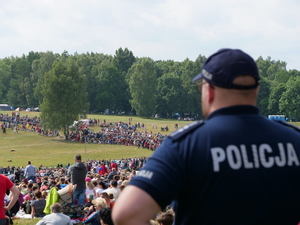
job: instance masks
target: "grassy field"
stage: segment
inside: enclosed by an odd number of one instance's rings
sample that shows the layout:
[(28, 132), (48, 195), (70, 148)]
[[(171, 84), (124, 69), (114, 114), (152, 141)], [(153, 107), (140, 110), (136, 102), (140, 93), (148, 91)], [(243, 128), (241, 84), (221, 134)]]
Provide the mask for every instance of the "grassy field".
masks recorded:
[[(66, 141), (62, 138), (54, 137), (45, 137), (32, 132), (19, 131), (19, 133), (15, 134), (12, 129), (7, 129), (6, 134), (0, 133), (0, 166), (26, 166), (28, 160), (30, 160), (33, 165), (37, 166), (41, 165), (46, 166), (55, 166), (59, 163), (64, 165), (68, 163), (73, 163), (73, 156), (76, 154), (81, 154), (84, 160), (91, 159), (115, 159), (133, 157), (151, 156), (152, 152), (148, 150), (130, 146), (99, 144), (85, 144), (76, 142)], [(132, 116), (132, 123), (134, 124), (138, 122), (145, 124), (147, 133), (151, 131), (155, 133), (159, 132), (161, 127), (169, 126), (169, 132), (162, 132), (160, 133), (166, 134), (175, 130), (174, 126), (177, 122), (180, 127), (190, 122), (180, 121), (172, 119), (168, 119), (144, 118)], [(129, 122), (129, 116), (102, 115), (90, 114), (86, 116), (92, 119), (96, 119), (101, 121), (106, 120), (106, 122)], [(21, 112), (21, 117), (27, 115), (31, 117), (37, 116), (40, 114), (36, 112)], [(100, 126), (95, 126), (90, 128), (95, 131), (99, 130)], [(11, 111), (2, 111), (0, 113), (11, 114)], [(139, 129), (136, 131), (144, 132), (144, 129)]]
[(28, 219), (14, 219), (13, 221), (14, 225), (33, 225), (37, 224), (37, 222), (41, 219), (32, 219), (34, 220)]

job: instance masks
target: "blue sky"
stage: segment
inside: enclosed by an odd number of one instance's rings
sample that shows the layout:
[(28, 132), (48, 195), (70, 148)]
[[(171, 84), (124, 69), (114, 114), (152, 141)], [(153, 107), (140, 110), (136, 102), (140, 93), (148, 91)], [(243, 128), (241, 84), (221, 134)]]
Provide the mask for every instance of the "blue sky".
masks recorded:
[(300, 0), (212, 0), (208, 1), (192, 0), (105, 0), (0, 0), (0, 58), (11, 56), (21, 56), (31, 51), (61, 53), (65, 50), (71, 54), (77, 53), (95, 52), (113, 55), (118, 48), (128, 48), (136, 57), (149, 57), (155, 60), (169, 60), (182, 61), (187, 58), (194, 61), (199, 54), (208, 56), (221, 48), (225, 47), (242, 49), (256, 59), (260, 56), (264, 58), (269, 56), (274, 60), (279, 60), (287, 62), (287, 69), (295, 69), (300, 70), (300, 19)]

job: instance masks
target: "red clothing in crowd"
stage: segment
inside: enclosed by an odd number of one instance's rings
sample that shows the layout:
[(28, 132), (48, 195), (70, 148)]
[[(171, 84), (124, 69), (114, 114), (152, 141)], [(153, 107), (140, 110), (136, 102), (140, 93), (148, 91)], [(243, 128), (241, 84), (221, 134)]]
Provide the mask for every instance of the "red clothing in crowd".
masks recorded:
[(118, 171), (118, 167), (116, 163), (115, 162), (111, 162), (110, 167), (111, 171), (113, 167), (114, 168), (115, 168), (116, 171)]
[(99, 170), (99, 174), (102, 175), (106, 174), (107, 172), (108, 174), (108, 171), (105, 165), (101, 165)]
[(3, 201), (0, 201), (0, 219), (2, 219), (6, 218), (4, 207), (4, 199), (6, 192), (6, 190), (10, 190), (13, 186), (14, 185), (12, 181), (7, 177), (4, 175), (0, 174), (0, 199)]

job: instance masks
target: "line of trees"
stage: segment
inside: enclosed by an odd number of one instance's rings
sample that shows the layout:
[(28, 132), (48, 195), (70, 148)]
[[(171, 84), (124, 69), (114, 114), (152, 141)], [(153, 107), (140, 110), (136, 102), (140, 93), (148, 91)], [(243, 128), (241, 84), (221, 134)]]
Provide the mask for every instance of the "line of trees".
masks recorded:
[[(51, 124), (60, 117), (52, 118), (55, 111), (59, 109), (70, 116), (73, 112), (78, 115), (88, 112), (103, 112), (107, 109), (116, 113), (128, 113), (133, 112), (142, 116), (148, 116), (159, 114), (164, 117), (170, 117), (175, 113), (191, 117), (202, 118), (200, 103), (200, 97), (190, 80), (200, 71), (206, 57), (200, 54), (194, 62), (188, 58), (181, 62), (176, 62), (172, 60), (162, 61), (164, 60), (155, 61), (149, 58), (138, 58), (128, 49), (118, 48), (114, 56), (91, 52), (71, 55), (66, 51), (61, 54), (50, 52), (31, 52), (20, 57), (7, 57), (0, 60), (0, 103), (5, 103), (17, 107), (33, 107), (40, 106), (41, 110), (45, 112), (42, 117)], [(259, 57), (256, 61), (262, 78), (258, 106), (263, 115), (274, 114), (282, 114), (300, 120), (300, 112), (298, 112), (300, 101), (300, 72), (296, 70), (286, 70), (286, 62), (272, 60), (270, 56), (265, 59)], [(61, 124), (71, 124), (69, 120)], [(68, 117), (73, 121), (73, 116)]]

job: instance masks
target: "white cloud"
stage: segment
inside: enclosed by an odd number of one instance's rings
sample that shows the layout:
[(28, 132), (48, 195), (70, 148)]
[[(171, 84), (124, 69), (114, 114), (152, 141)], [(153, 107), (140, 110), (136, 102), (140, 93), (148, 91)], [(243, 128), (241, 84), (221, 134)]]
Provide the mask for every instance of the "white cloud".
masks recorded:
[(241, 48), (247, 52), (255, 58), (261, 56), (265, 57), (270, 56), (276, 60), (287, 61), (289, 69), (300, 69), (300, 65), (298, 65), (300, 36), (300, 16), (298, 12), (300, 2), (295, 0), (282, 1), (278, 0), (218, 0), (204, 1), (188, 0), (184, 1), (174, 0), (160, 0), (146, 1), (130, 0), (126, 1), (118, 0), (107, 1), (101, 0), (67, 0), (63, 1), (53, 0), (32, 0), (20, 1), (14, 0), (8, 1), (0, 0), (0, 28), (1, 32), (0, 39), (0, 58), (12, 55), (20, 56), (31, 51), (51, 51), (61, 53), (66, 49), (71, 54), (75, 52), (81, 53), (90, 51), (113, 55), (118, 48), (128, 47), (135, 55), (140, 57), (147, 56), (157, 60), (171, 59), (181, 61), (188, 57), (194, 61), (199, 54), (208, 56), (219, 49), (224, 47)]

